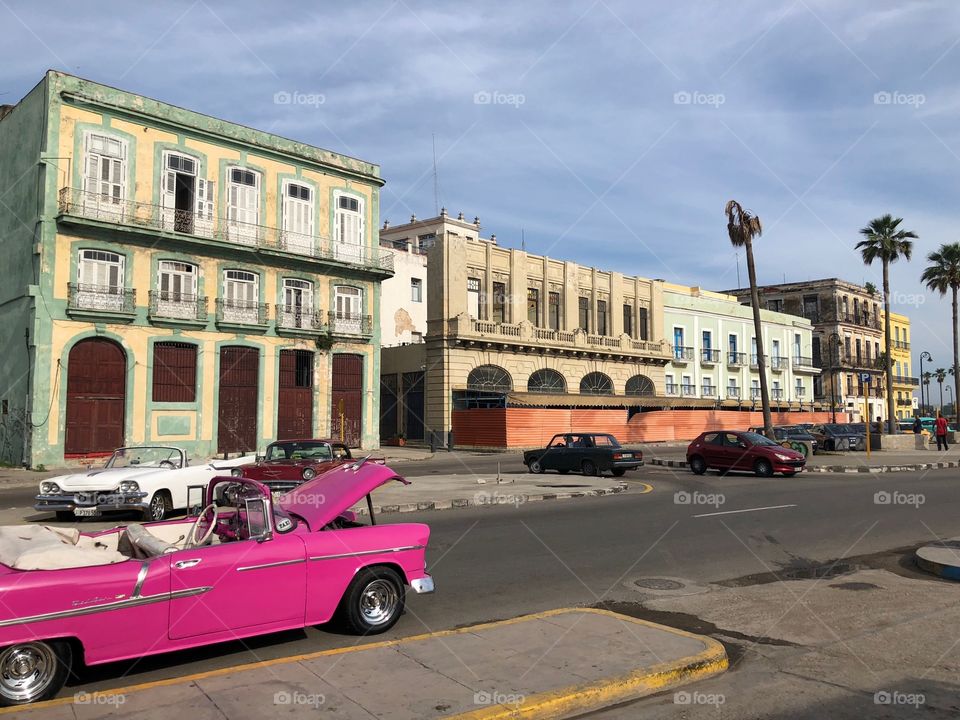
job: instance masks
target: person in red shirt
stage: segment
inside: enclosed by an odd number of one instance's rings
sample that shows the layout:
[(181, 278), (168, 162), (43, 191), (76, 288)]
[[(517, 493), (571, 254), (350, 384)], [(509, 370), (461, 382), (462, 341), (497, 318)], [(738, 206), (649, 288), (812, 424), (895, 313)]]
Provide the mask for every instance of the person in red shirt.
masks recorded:
[(945, 451), (949, 449), (947, 437), (948, 425), (946, 418), (941, 414), (939, 412), (935, 422), (935, 433), (938, 447), (938, 451), (943, 450)]

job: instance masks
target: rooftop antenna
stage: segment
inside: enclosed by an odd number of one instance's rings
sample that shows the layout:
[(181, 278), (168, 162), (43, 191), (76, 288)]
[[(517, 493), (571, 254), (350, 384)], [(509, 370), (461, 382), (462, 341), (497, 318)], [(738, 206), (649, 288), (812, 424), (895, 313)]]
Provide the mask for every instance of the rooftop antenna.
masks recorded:
[(525, 250), (525, 239), (524, 230), (525, 229), (521, 228), (521, 248), (524, 252)]
[(432, 133), (433, 168), (434, 193), (435, 197), (435, 215), (438, 216), (440, 209), (440, 202), (439, 181), (437, 160), (436, 153), (435, 133)]
[(736, 260), (737, 280), (737, 287), (740, 288), (741, 286), (740, 272), (739, 261), (739, 252), (735, 251)]

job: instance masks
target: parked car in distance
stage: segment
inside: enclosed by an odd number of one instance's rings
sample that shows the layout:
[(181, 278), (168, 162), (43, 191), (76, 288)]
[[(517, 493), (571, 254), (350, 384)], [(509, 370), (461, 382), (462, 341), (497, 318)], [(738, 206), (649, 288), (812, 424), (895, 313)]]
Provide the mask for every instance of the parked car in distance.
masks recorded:
[(864, 450), (866, 446), (865, 428), (862, 424), (858, 427), (852, 424), (844, 423), (827, 423), (813, 426), (810, 432), (817, 440), (821, 448), (826, 451)]
[(703, 433), (689, 444), (687, 451), (687, 461), (690, 468), (695, 474), (702, 475), (707, 469), (748, 471), (762, 477), (769, 477), (776, 473), (780, 473), (789, 478), (803, 470), (807, 459), (799, 452), (781, 446), (775, 441), (757, 433), (734, 431), (709, 431)]
[(350, 449), (342, 442), (325, 439), (298, 439), (275, 441), (269, 445), (263, 455), (257, 457), (256, 461), (233, 469), (232, 474), (237, 477), (244, 477), (256, 480), (266, 485), (276, 494), (282, 494), (317, 476), (352, 460)]
[(556, 470), (563, 475), (572, 470), (581, 472), (588, 476), (594, 476), (609, 471), (615, 476), (620, 477), (628, 470), (635, 469), (643, 465), (643, 453), (638, 449), (623, 448), (613, 435), (604, 433), (568, 433), (555, 435), (544, 449), (525, 451), (523, 461), (530, 473), (541, 473), (547, 470)]
[[(818, 441), (805, 427), (798, 425), (791, 425), (787, 426), (774, 426), (774, 439), (785, 447), (790, 447), (790, 441), (810, 443), (814, 454), (818, 449)], [(765, 435), (763, 427), (751, 427), (749, 432)]]
[(246, 456), (230, 460), (219, 460), (191, 466), (184, 450), (170, 446), (133, 446), (117, 448), (103, 467), (50, 478), (39, 483), (39, 493), (35, 499), (34, 510), (54, 512), (58, 521), (68, 521), (83, 517), (98, 517), (107, 512), (126, 511), (138, 511), (146, 519), (155, 521), (165, 519), (173, 510), (187, 508), (187, 490), (189, 486), (206, 483), (215, 476), (229, 473), (234, 466), (251, 462), (255, 456)]
[(79, 661), (89, 666), (325, 623), (338, 616), (356, 634), (376, 634), (390, 629), (403, 614), (407, 587), (417, 593), (432, 593), (434, 584), (424, 565), (430, 530), (425, 524), (374, 524), (372, 514), (364, 524), (349, 508), (371, 495), (378, 487), (394, 481), (407, 482), (385, 465), (356, 461), (300, 486), (277, 504), (264, 484), (230, 475), (215, 477), (207, 485), (190, 487), (190, 506), (199, 508), (196, 516), (167, 522), (136, 524), (88, 533), (36, 524), (0, 528), (0, 704), (19, 705), (54, 697)]

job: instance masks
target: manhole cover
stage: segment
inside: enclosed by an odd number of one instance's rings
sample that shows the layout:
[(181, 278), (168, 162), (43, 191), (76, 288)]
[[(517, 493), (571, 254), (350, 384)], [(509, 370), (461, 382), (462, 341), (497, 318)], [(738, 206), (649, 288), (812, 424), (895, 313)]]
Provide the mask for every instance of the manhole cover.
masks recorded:
[(684, 583), (674, 580), (666, 578), (641, 578), (634, 581), (634, 585), (643, 589), (660, 590), (666, 591), (671, 590), (679, 590), (685, 587)]

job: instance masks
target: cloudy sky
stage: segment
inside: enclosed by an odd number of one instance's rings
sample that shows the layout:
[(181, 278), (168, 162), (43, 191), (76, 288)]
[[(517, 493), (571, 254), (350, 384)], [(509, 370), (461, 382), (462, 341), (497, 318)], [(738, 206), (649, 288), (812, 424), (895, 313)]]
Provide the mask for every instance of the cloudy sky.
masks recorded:
[(914, 320), (914, 359), (928, 348), (938, 365), (949, 365), (949, 302), (925, 293), (918, 280), (927, 253), (944, 242), (960, 241), (955, 215), (960, 187), (960, 4), (952, 0), (775, 0), (644, 2), (419, 2), (412, 0), (333, 2), (173, 1), (149, 5), (126, 2), (70, 3), (0, 0), (0, 102), (16, 102), (51, 67), (378, 163), (386, 180), (380, 216), (395, 223), (435, 213), (432, 143), (438, 156), (440, 204), (480, 221), (503, 245), (519, 246), (522, 231), (528, 250), (613, 269), (716, 289), (737, 286), (737, 264), (725, 233), (724, 203), (733, 197), (760, 215), (766, 227), (756, 255), (762, 283), (832, 276), (880, 285), (880, 268), (866, 268), (853, 250), (861, 226), (884, 212), (904, 217), (904, 226), (918, 233), (913, 260), (893, 269), (894, 305)]

